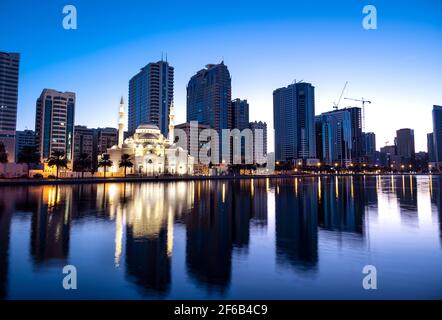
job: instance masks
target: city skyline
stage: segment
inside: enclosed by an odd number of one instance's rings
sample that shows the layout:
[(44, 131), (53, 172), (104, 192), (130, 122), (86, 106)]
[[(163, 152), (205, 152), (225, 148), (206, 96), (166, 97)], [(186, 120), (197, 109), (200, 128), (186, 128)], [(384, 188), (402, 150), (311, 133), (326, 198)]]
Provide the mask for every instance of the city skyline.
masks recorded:
[[(321, 1), (315, 4), (297, 4), (298, 11), (288, 3), (285, 8), (268, 11), (266, 5), (243, 3), (234, 5), (240, 17), (218, 18), (213, 22), (205, 16), (197, 23), (190, 17), (202, 15), (199, 8), (185, 20), (181, 17), (180, 6), (173, 7), (166, 25), (155, 16), (153, 21), (161, 22), (156, 28), (131, 19), (123, 29), (116, 33), (112, 25), (118, 19), (142, 12), (145, 5), (137, 1), (129, 8), (110, 1), (102, 18), (94, 15), (100, 8), (78, 0), (79, 30), (64, 30), (61, 25), (61, 9), (55, 3), (47, 3), (38, 8), (20, 8), (20, 14), (14, 14), (18, 9), (19, 2), (4, 1), (6, 17), (0, 22), (17, 27), (3, 37), (4, 27), (0, 33), (4, 40), (2, 50), (22, 53), (17, 130), (31, 129), (35, 120), (31, 111), (36, 97), (43, 88), (53, 87), (63, 91), (77, 92), (77, 124), (86, 124), (91, 127), (115, 125), (117, 116), (111, 111), (122, 94), (127, 101), (127, 82), (146, 62), (159, 60), (162, 51), (168, 54), (168, 59), (175, 68), (175, 100), (177, 124), (185, 121), (185, 94), (187, 80), (206, 63), (217, 63), (224, 58), (232, 75), (232, 98), (247, 99), (250, 105), (250, 120), (272, 119), (272, 90), (290, 84), (296, 77), (316, 86), (316, 114), (329, 111), (346, 81), (350, 82), (345, 96), (357, 98), (364, 97), (373, 101), (366, 111), (366, 132), (376, 132), (379, 148), (392, 140), (398, 128), (414, 128), (416, 140), (416, 151), (426, 150), (426, 135), (430, 130), (432, 105), (441, 104), (438, 56), (442, 54), (442, 46), (433, 40), (440, 38), (442, 28), (436, 13), (441, 5), (435, 1), (428, 1), (423, 4), (403, 6), (398, 3), (376, 3), (379, 16), (379, 29), (366, 31), (361, 27), (363, 2), (345, 1), (332, 5)], [(43, 10), (50, 17), (37, 28), (26, 27), (36, 23), (33, 12)], [(44, 35), (55, 36), (43, 51), (36, 40)], [(269, 130), (269, 150), (273, 150), (273, 130)], [(92, 45), (84, 39), (94, 35), (98, 40)], [(67, 45), (61, 50), (54, 45), (61, 40)], [(415, 84), (425, 78), (425, 90)], [(346, 102), (342, 107), (360, 105)], [(60, 70), (64, 70), (71, 75), (66, 78)], [(400, 22), (394, 19), (399, 15), (403, 17)], [(407, 31), (407, 37), (402, 37), (402, 30)], [(89, 116), (92, 108), (95, 116)], [(271, 120), (267, 123), (272, 128), (273, 124)]]

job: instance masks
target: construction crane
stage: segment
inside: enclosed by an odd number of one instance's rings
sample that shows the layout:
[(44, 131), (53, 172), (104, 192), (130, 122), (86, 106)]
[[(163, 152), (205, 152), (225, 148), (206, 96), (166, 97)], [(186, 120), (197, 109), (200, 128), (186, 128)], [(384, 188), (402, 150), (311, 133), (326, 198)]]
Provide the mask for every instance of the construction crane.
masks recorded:
[(365, 132), (365, 105), (366, 103), (371, 104), (372, 102), (363, 98), (359, 99), (349, 98), (345, 97), (344, 99), (354, 101), (361, 102), (362, 104), (362, 131)]
[(342, 90), (339, 98), (337, 103), (333, 102), (333, 108), (336, 110), (338, 110), (341, 99), (348, 84), (348, 82), (347, 80)]

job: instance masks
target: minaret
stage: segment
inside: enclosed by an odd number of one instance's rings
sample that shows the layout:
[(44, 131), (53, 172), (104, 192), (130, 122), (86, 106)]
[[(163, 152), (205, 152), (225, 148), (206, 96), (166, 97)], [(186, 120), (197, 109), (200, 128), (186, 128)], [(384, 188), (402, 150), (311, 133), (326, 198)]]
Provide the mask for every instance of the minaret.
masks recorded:
[(124, 104), (123, 97), (121, 97), (119, 111), (119, 119), (118, 138), (118, 147), (121, 148), (122, 148), (124, 137)]
[(173, 144), (175, 139), (174, 132), (174, 105), (173, 101), (171, 102), (169, 113), (169, 124), (168, 135), (168, 139), (171, 144)]

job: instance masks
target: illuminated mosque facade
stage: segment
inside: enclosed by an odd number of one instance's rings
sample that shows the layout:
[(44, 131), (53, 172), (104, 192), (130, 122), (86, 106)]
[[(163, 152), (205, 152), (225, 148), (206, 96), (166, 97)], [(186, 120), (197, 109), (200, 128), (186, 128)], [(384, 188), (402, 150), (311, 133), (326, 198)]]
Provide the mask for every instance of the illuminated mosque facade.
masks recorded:
[(122, 174), (125, 169), (118, 167), (123, 154), (128, 154), (133, 165), (132, 172), (136, 174), (151, 176), (164, 175), (162, 174), (182, 175), (193, 174), (194, 158), (190, 156), (188, 151), (179, 146), (174, 143), (174, 106), (172, 102), (169, 113), (169, 124), (168, 137), (164, 137), (159, 128), (154, 124), (143, 124), (139, 125), (132, 136), (125, 139), (123, 134), (124, 126), (124, 103), (122, 98), (120, 102), (119, 119), (119, 130), (118, 143), (107, 150), (113, 165), (108, 170), (108, 172)]

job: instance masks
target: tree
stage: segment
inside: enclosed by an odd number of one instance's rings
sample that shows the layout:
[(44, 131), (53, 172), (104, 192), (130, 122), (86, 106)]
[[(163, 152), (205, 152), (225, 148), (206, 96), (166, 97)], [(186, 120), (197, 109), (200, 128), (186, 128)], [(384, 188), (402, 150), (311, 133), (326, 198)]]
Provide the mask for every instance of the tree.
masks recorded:
[(119, 162), (119, 167), (122, 168), (123, 166), (124, 170), (124, 177), (126, 177), (126, 174), (127, 168), (131, 168), (133, 167), (133, 163), (132, 162), (129, 154), (123, 154), (121, 155), (121, 159)]
[(27, 174), (29, 177), (30, 165), (32, 164), (36, 164), (40, 163), (40, 156), (35, 146), (24, 146), (22, 150), (18, 155), (18, 163), (23, 163), (27, 164)]
[(111, 167), (113, 164), (113, 163), (110, 159), (110, 155), (105, 153), (104, 153), (98, 163), (98, 167), (103, 167), (104, 169), (104, 177), (106, 178), (107, 167)]
[(8, 152), (7, 154), (6, 149), (3, 143), (1, 141), (0, 144), (0, 163), (7, 163), (8, 161)]
[(53, 150), (50, 157), (48, 160), (48, 165), (51, 167), (56, 166), (56, 177), (58, 180), (59, 174), (59, 169), (62, 168), (67, 168), (67, 161), (64, 155), (64, 152), (59, 150)]
[(82, 174), (82, 178), (84, 178), (84, 173), (86, 170), (91, 168), (91, 164), (92, 164), (89, 154), (85, 153), (81, 153), (79, 156), (78, 160), (75, 161), (74, 166), (74, 167), (76, 171), (80, 171)]

